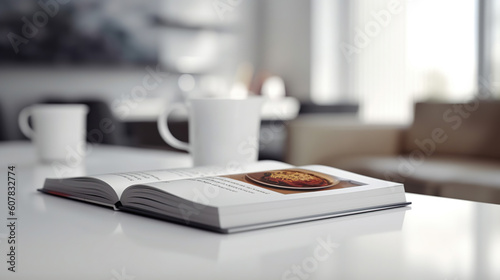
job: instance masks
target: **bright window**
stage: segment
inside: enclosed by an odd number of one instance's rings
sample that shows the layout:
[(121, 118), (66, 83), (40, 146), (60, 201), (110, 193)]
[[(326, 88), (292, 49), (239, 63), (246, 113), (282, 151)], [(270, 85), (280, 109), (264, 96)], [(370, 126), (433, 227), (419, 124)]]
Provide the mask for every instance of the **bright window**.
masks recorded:
[[(412, 119), (412, 108), (414, 101), (426, 99), (436, 99), (448, 101), (460, 101), (472, 98), (476, 92), (477, 84), (477, 2), (468, 0), (356, 0), (346, 1), (312, 0), (311, 92), (313, 100), (319, 103), (331, 103), (344, 100), (357, 100), (360, 105), (360, 117), (367, 122), (409, 123)], [(343, 21), (332, 24), (332, 17), (340, 15)]]

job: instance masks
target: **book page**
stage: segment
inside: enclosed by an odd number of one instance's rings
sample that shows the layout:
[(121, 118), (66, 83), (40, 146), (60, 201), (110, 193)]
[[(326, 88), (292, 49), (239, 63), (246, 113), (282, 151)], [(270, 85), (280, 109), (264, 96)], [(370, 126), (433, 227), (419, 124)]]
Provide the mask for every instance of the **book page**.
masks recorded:
[(337, 215), (348, 212), (361, 212), (374, 209), (407, 205), (402, 184), (375, 179), (325, 166), (307, 166), (246, 172), (234, 174), (208, 177), (191, 178), (174, 181), (163, 181), (131, 186), (125, 190), (122, 196), (122, 205), (126, 208), (152, 212), (158, 215), (180, 219), (188, 223), (191, 221), (221, 228), (240, 227), (255, 224), (302, 218), (307, 219), (327, 215)]
[(297, 168), (290, 168), (233, 174), (219, 176), (187, 179), (174, 182), (170, 181), (153, 183), (148, 185), (173, 195), (193, 202), (216, 207), (283, 200), (295, 199), (303, 197), (315, 197), (333, 193), (347, 193), (361, 191), (367, 188), (387, 187), (392, 183), (367, 177), (328, 167), (312, 166)]
[(112, 187), (116, 192), (118, 197), (120, 197), (124, 190), (131, 185), (152, 183), (153, 182), (166, 181), (166, 182), (185, 179), (217, 176), (222, 175), (226, 175), (264, 170), (268, 170), (291, 167), (291, 165), (276, 161), (261, 161), (256, 163), (244, 164), (235, 163), (224, 166), (206, 166), (191, 168), (168, 169), (117, 173), (98, 175), (92, 177), (103, 181)]

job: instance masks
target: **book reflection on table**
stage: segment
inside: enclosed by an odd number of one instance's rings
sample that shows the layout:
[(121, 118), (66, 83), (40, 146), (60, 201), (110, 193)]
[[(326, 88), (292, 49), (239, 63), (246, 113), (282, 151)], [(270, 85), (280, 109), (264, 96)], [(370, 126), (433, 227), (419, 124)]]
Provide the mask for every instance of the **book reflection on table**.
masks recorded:
[[(138, 226), (138, 219), (133, 215), (120, 215), (120, 225), (123, 233), (131, 242), (157, 250), (172, 251), (190, 255), (219, 263), (224, 262), (229, 262), (249, 256), (240, 252), (248, 250), (249, 243), (259, 245), (251, 247), (254, 256), (285, 254), (292, 254), (296, 251), (304, 251), (319, 238), (329, 241), (339, 243), (369, 235), (399, 231), (402, 229), (406, 211), (411, 208), (405, 207), (387, 210), (330, 219), (326, 219), (305, 223), (296, 224), (228, 235), (208, 234), (202, 230), (195, 230), (186, 232), (184, 226), (167, 223), (158, 223), (153, 219), (148, 219)], [(170, 237), (166, 239), (164, 233)]]

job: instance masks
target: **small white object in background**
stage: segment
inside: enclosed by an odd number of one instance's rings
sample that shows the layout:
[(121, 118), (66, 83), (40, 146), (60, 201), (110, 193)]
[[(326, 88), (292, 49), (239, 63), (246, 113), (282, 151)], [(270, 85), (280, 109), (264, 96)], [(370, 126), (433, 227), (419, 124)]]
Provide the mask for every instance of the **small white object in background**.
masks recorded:
[(268, 98), (269, 99), (277, 99), (284, 98), (286, 95), (285, 85), (283, 80), (281, 77), (277, 76), (271, 76), (265, 80), (262, 86), (261, 92), (263, 96)]
[(196, 82), (194, 78), (191, 74), (182, 74), (178, 79), (178, 85), (181, 90), (185, 92), (188, 92), (194, 90), (196, 85)]
[(296, 98), (292, 97), (287, 97), (286, 92), (284, 80), (278, 76), (271, 76), (265, 80), (262, 86), (261, 93), (266, 99), (262, 109), (262, 118), (266, 120), (278, 120), (285, 121), (289, 120), (294, 119), (298, 116), (300, 108), (300, 102)]
[[(193, 157), (194, 166), (211, 165), (226, 165), (236, 163), (249, 163), (257, 161), (259, 148), (259, 136), (261, 117), (261, 107), (264, 99), (257, 97), (250, 97), (245, 99), (219, 98), (189, 98), (187, 104), (181, 103), (172, 104), (158, 117), (158, 129), (162, 138), (172, 147), (190, 152)], [(190, 143), (183, 142), (175, 138), (168, 129), (167, 121), (172, 112), (187, 107), (189, 123), (189, 133)]]
[(242, 83), (234, 83), (230, 91), (230, 97), (232, 98), (239, 99), (243, 99), (248, 97), (249, 93), (248, 89), (246, 85)]
[[(33, 141), (36, 148), (39, 160), (45, 162), (62, 161), (66, 161), (67, 165), (72, 167), (81, 164), (86, 154), (86, 116), (88, 112), (88, 107), (83, 104), (66, 104), (62, 105), (38, 104), (24, 108), (19, 115), (18, 122), (22, 133)], [(28, 121), (31, 116), (33, 128), (30, 127)]]

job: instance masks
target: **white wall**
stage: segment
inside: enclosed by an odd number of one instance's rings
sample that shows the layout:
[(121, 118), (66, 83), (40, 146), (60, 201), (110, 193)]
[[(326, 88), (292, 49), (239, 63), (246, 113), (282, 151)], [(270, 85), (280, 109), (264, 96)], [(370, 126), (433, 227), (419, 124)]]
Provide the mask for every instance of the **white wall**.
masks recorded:
[(282, 76), (285, 82), (288, 94), (304, 101), (310, 100), (310, 41), (311, 37), (310, 26), (310, 9), (311, 5), (310, 1), (298, 0), (272, 0), (268, 1), (261, 1), (258, 20), (260, 36), (261, 46), (256, 49), (260, 52), (259, 57), (258, 66), (275, 74)]

